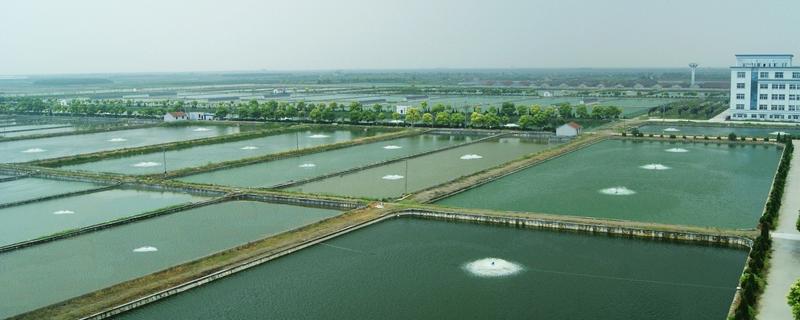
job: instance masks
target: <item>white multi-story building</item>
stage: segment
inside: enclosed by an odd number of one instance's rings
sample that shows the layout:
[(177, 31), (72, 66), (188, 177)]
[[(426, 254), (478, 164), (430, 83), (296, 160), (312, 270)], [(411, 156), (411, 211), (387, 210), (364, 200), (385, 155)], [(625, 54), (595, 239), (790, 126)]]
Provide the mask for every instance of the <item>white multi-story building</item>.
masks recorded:
[(737, 54), (737, 65), (731, 67), (731, 81), (730, 98), (731, 120), (789, 121), (800, 122), (800, 67), (792, 67), (792, 54)]

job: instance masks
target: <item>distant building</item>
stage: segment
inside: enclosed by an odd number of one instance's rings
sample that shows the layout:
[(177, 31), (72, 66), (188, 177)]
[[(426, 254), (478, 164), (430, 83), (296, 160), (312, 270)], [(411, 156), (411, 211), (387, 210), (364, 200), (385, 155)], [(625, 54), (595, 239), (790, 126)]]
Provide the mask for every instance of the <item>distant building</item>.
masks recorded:
[(188, 119), (193, 121), (214, 120), (214, 114), (210, 113), (202, 112), (189, 112), (188, 115)]
[(730, 100), (731, 120), (755, 120), (800, 122), (800, 67), (792, 67), (792, 54), (736, 54), (737, 64), (731, 67)]
[(188, 120), (188, 115), (184, 112), (169, 112), (164, 115), (163, 120), (166, 122), (180, 121), (184, 120)]
[(539, 93), (541, 95), (539, 96), (546, 97), (551, 97), (553, 96), (552, 92), (548, 91), (543, 91)]
[(582, 126), (574, 122), (570, 122), (561, 126), (556, 129), (556, 136), (560, 136), (567, 137), (580, 135), (582, 131)]
[(395, 112), (401, 114), (401, 115), (405, 115), (410, 106), (406, 105), (397, 105), (395, 108)]

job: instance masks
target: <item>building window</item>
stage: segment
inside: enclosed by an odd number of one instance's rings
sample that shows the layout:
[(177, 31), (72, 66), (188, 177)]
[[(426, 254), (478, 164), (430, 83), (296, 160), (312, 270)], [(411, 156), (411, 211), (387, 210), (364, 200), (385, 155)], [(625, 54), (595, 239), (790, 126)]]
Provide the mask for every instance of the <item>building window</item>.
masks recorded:
[(796, 79), (800, 79), (800, 72), (793, 72), (792, 74), (792, 78)]
[(744, 108), (744, 104), (736, 104), (736, 109), (741, 110), (745, 109)]
[(745, 87), (745, 83), (737, 83), (737, 89), (744, 89)]
[(785, 106), (783, 105), (771, 105), (771, 109), (769, 110), (776, 111), (783, 111), (785, 110)]
[(736, 95), (736, 99), (739, 100), (744, 100), (745, 98), (745, 94), (741, 93), (737, 93)]
[(788, 100), (795, 101), (800, 100), (800, 95), (797, 95), (791, 94), (789, 95), (788, 96)]
[(767, 100), (768, 98), (768, 94), (759, 94), (759, 99), (762, 100)]
[(771, 96), (771, 100), (785, 100), (785, 95), (783, 94), (772, 94)]
[(768, 89), (769, 87), (769, 85), (764, 83), (760, 84), (759, 83), (759, 88), (762, 89)]
[(767, 106), (766, 104), (762, 104), (760, 105), (759, 105), (758, 109), (761, 110), (767, 110)]
[(737, 78), (745, 78), (746, 76), (746, 72), (737, 72)]
[(772, 84), (772, 89), (786, 89), (786, 85), (784, 84)]
[(775, 72), (775, 78), (780, 79), (782, 79), (784, 75), (784, 73), (782, 72)]
[(789, 105), (788, 107), (788, 111), (794, 111), (798, 110), (797, 107), (799, 106), (795, 105)]
[(767, 78), (769, 77), (769, 73), (767, 72), (760, 72), (759, 74), (759, 78)]
[(751, 114), (751, 118), (756, 118), (757, 116), (757, 114)]
[(764, 119), (765, 118), (765, 114), (759, 114), (759, 118)]
[(790, 84), (789, 87), (790, 90), (797, 90), (800, 86), (799, 86), (795, 84)]

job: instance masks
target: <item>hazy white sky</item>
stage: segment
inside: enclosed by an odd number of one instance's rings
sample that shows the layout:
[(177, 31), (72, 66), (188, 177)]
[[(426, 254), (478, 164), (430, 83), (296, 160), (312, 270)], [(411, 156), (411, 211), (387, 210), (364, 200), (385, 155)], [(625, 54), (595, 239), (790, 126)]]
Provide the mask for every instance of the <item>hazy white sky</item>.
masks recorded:
[(1, 0), (0, 5), (0, 75), (59, 73), (245, 70), (366, 69), (429, 68), (586, 67), (682, 67), (692, 60), (704, 66), (729, 66), (735, 53), (800, 53), (799, 0), (481, 0), (288, 0), (272, 1), (230, 0), (220, 1), (186, 0)]

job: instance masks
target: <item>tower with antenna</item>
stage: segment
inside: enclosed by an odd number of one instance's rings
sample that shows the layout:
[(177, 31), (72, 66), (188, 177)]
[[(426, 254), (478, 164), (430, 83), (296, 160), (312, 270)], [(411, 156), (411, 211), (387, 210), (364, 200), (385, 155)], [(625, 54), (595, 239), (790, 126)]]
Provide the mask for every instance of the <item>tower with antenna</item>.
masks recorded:
[(696, 87), (695, 86), (695, 76), (696, 70), (699, 65), (699, 64), (692, 62), (694, 63), (690, 63), (689, 66), (691, 69), (691, 75), (690, 88)]

